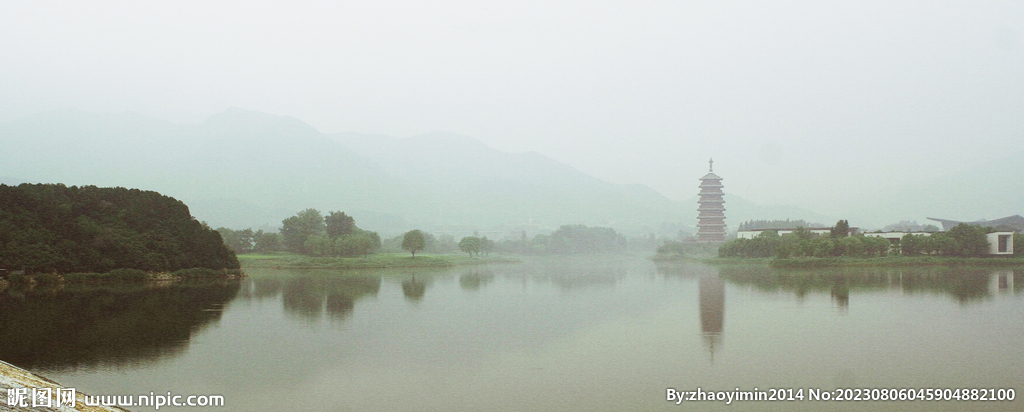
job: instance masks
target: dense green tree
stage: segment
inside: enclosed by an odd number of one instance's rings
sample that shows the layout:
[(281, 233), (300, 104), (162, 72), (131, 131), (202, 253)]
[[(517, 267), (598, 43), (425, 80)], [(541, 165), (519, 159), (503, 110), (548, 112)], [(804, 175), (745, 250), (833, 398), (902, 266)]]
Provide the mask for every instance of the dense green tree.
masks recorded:
[(905, 234), (900, 240), (900, 253), (905, 256), (914, 256), (922, 254), (925, 250), (924, 249), (923, 241), (924, 235)]
[(335, 254), (342, 256), (350, 256), (348, 257), (360, 256), (364, 257), (380, 248), (380, 240), (376, 232), (362, 231), (361, 230), (341, 237), (335, 240)]
[(237, 268), (238, 262), (234, 254), (224, 243), (221, 235), (193, 217), (184, 203), (155, 192), (133, 189), (66, 186), (58, 184), (24, 184), (19, 186), (0, 185), (0, 267), (26, 269), (32, 272), (108, 272), (115, 269), (126, 268), (148, 271), (170, 271), (199, 267), (212, 269)]
[(324, 234), (315, 234), (307, 237), (306, 241), (304, 243), (303, 248), (307, 254), (314, 256), (330, 256), (335, 254), (334, 242)]
[(850, 229), (849, 224), (847, 220), (839, 220), (830, 230), (831, 237), (836, 238), (846, 237), (850, 235)]
[(410, 252), (414, 258), (416, 252), (422, 250), (426, 247), (426, 238), (421, 230), (412, 230), (405, 233), (402, 240), (401, 248)]
[(467, 253), (472, 257), (474, 254), (478, 254), (481, 252), (482, 244), (482, 239), (475, 236), (463, 237), (458, 244), (459, 249)]
[(299, 253), (309, 253), (304, 244), (309, 236), (325, 233), (325, 226), (323, 217), (320, 211), (315, 209), (309, 208), (297, 213), (297, 214), (282, 221), (282, 226), (280, 230), (281, 239), (285, 246), (290, 250)]
[(978, 257), (986, 255), (988, 250), (988, 242), (986, 236), (986, 230), (979, 226), (962, 223), (946, 232), (959, 243), (959, 249), (956, 253), (957, 256), (970, 257)]
[(481, 238), (481, 252), (486, 255), (493, 251), (496, 245), (494, 241), (485, 236)]
[(223, 227), (216, 229), (219, 234), (220, 233), (225, 244), (237, 254), (251, 253), (255, 245), (255, 234), (251, 228), (242, 230), (234, 230)]
[(457, 252), (459, 249), (458, 245), (453, 235), (449, 234), (443, 234), (435, 238), (428, 233), (424, 233), (427, 239), (427, 245), (424, 250), (431, 253), (437, 253), (441, 254)]
[(332, 239), (337, 239), (338, 237), (350, 234), (356, 228), (354, 219), (343, 212), (331, 211), (324, 219), (327, 235)]
[(253, 248), (254, 251), (262, 253), (281, 250), (281, 248), (278, 233), (267, 233), (261, 230), (255, 233), (254, 238), (255, 244)]

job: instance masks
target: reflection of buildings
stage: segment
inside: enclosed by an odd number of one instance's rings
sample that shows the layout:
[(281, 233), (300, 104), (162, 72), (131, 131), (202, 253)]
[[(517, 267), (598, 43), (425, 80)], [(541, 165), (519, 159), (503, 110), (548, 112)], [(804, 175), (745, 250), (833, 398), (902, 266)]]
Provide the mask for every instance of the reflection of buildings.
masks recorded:
[(700, 179), (699, 207), (697, 240), (708, 242), (724, 242), (726, 233), (724, 219), (724, 206), (722, 178), (713, 173), (713, 161), (709, 160), (709, 173)]
[(991, 295), (996, 295), (1004, 293), (1014, 293), (1014, 274), (1012, 270), (1005, 270), (992, 273), (989, 275), (988, 290)]
[(841, 313), (845, 313), (848, 309), (849, 305), (849, 288), (843, 283), (832, 286), (831, 292), (831, 296), (833, 300), (837, 305)]
[(724, 322), (724, 301), (725, 297), (724, 288), (724, 281), (718, 277), (708, 277), (707, 276), (699, 278), (699, 300), (700, 318), (702, 337), (703, 341), (707, 345), (713, 360), (714, 353), (716, 345), (720, 346), (721, 342)]

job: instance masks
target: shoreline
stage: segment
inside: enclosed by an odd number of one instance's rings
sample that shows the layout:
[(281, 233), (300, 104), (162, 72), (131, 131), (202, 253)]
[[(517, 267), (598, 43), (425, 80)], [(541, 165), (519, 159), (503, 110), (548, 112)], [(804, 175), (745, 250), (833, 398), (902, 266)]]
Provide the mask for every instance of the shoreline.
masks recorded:
[(470, 257), (462, 255), (442, 254), (429, 254), (412, 257), (405, 254), (375, 254), (362, 258), (332, 257), (314, 257), (302, 255), (282, 253), (278, 254), (248, 254), (238, 255), (238, 259), (243, 269), (326, 269), (330, 270), (345, 269), (376, 269), (399, 268), (444, 268), (493, 264), (502, 264), (521, 263), (522, 259), (506, 256), (496, 256)]
[(650, 258), (656, 262), (669, 262), (692, 261), (712, 265), (752, 265), (790, 269), (813, 268), (854, 267), (928, 267), (932, 266), (951, 267), (1017, 267), (1024, 268), (1024, 258), (1013, 258), (995, 257), (973, 258), (926, 256), (914, 257), (888, 257), (854, 258), (843, 257), (825, 258), (804, 257), (798, 258), (725, 258), (713, 257), (709, 258), (689, 257), (655, 257)]

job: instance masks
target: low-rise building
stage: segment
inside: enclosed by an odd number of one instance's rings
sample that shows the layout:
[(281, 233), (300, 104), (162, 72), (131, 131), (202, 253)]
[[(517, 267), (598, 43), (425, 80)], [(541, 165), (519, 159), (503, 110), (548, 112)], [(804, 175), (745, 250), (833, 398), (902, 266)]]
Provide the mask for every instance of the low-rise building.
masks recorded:
[(929, 236), (934, 232), (913, 232), (895, 231), (890, 232), (883, 232), (865, 233), (864, 236), (871, 237), (881, 237), (886, 239), (890, 241), (890, 243), (894, 244), (898, 242), (906, 235), (910, 234), (914, 235)]
[[(751, 230), (737, 231), (737, 238), (753, 239), (762, 233), (768, 231), (776, 232), (779, 236), (786, 234), (793, 233), (799, 229), (753, 229)], [(802, 228), (803, 230), (816, 235), (830, 235), (832, 228), (825, 227), (827, 228)], [(857, 234), (858, 228), (849, 228), (849, 235)]]
[(1014, 248), (1013, 237), (1014, 232), (1010, 231), (1005, 231), (1003, 232), (994, 232), (986, 235), (989, 245), (989, 255), (1013, 255)]

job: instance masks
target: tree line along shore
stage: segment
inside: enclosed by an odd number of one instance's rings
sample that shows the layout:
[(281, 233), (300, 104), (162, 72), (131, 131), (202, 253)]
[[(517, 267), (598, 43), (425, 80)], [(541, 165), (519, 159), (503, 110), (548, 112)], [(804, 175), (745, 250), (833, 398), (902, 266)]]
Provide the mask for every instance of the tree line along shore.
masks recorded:
[(659, 248), (655, 260), (668, 260), (686, 258), (696, 258), (710, 263), (765, 264), (773, 267), (800, 268), (843, 266), (913, 266), (946, 265), (1003, 266), (1024, 266), (1024, 238), (1018, 233), (1013, 234), (1013, 254), (1009, 256), (992, 256), (988, 254), (989, 246), (986, 234), (994, 232), (993, 228), (967, 224), (961, 224), (945, 232), (936, 232), (925, 234), (907, 234), (892, 243), (886, 238), (850, 233), (848, 222), (841, 219), (827, 234), (816, 234), (800, 227), (780, 236), (776, 230), (764, 230), (754, 238), (738, 238), (716, 245), (669, 242)]

